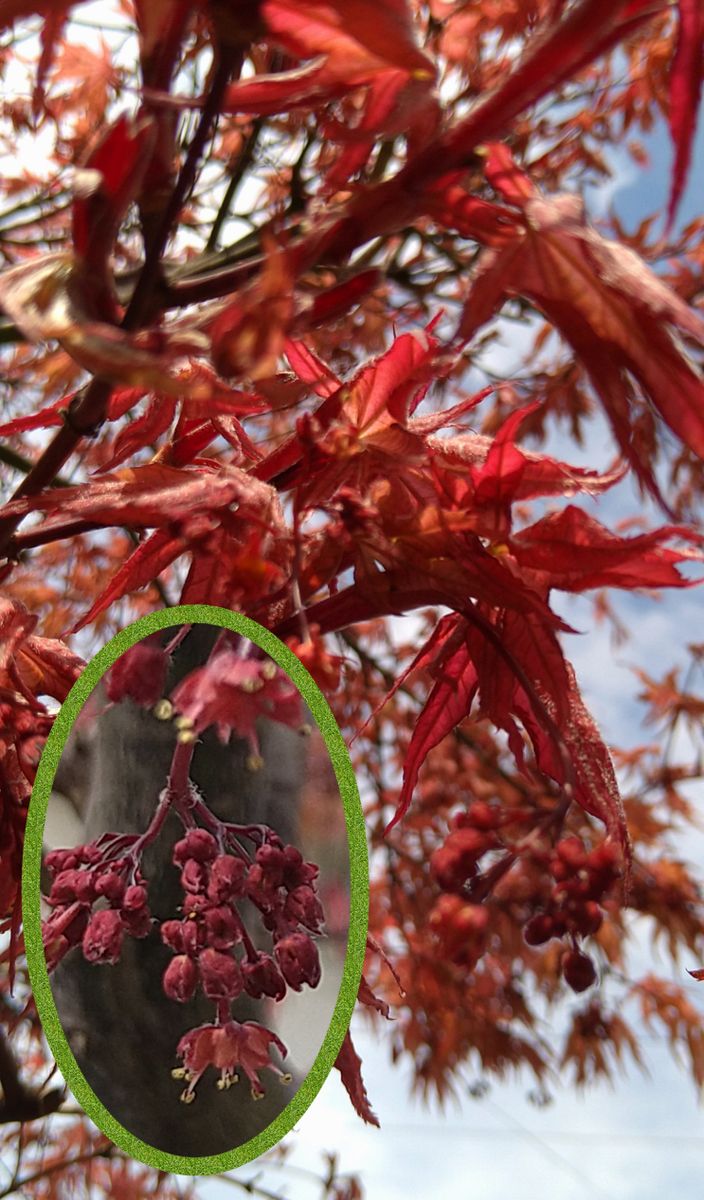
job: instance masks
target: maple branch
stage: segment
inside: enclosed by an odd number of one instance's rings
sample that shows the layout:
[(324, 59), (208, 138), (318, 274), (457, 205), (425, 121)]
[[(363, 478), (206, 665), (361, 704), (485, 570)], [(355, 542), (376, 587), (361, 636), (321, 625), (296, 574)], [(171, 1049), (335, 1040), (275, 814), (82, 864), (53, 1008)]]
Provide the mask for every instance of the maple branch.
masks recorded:
[[(31, 461), (18, 452), (3, 444), (0, 444), (0, 461), (13, 468), (27, 474), (33, 469), (33, 465)], [(51, 486), (65, 487), (71, 486), (69, 481), (59, 475), (51, 481)]]
[[(217, 117), (224, 92), (237, 62), (241, 61), (241, 53), (226, 49), (216, 63), (211, 86), (194, 135), (158, 232), (149, 245), (137, 283), (121, 323), (123, 330), (136, 330), (149, 314), (153, 292), (157, 285), (159, 264), (174, 222), (194, 182), (200, 159)], [(113, 386), (112, 382), (96, 376), (82, 392), (75, 396), (68, 408), (63, 425), (12, 496), (12, 500), (41, 491), (50, 484), (84, 437), (94, 436), (104, 421), (106, 408)], [(0, 554), (6, 554), (12, 536), (22, 518), (0, 518)]]
[(239, 155), (221, 202), (206, 243), (205, 250), (206, 254), (216, 250), (222, 228), (229, 215), (231, 206), (242, 179), (253, 160), (260, 134), (265, 122), (264, 118), (260, 117), (255, 120)]
[(12, 1051), (4, 1028), (0, 1024), (0, 1084), (2, 1088), (2, 1098), (0, 1102), (0, 1123), (26, 1122), (43, 1117), (58, 1109), (64, 1098), (65, 1091), (63, 1087), (56, 1088), (43, 1095), (26, 1087), (20, 1079), (17, 1061)]
[(127, 1162), (127, 1157), (117, 1147), (110, 1143), (106, 1144), (63, 1160), (50, 1164), (19, 1180), (12, 1180), (8, 1186), (0, 1191), (0, 1200), (9, 1195), (22, 1192), (27, 1187), (58, 1172), (68, 1170), (73, 1166), (92, 1161), (97, 1158), (109, 1159), (117, 1156), (124, 1158)]
[[(376, 237), (389, 235), (418, 218), (427, 209), (429, 189), (433, 182), (451, 169), (470, 165), (482, 143), (501, 135), (508, 124), (548, 92), (555, 89), (663, 9), (662, 0), (656, 0), (628, 21), (620, 19), (626, 0), (581, 0), (559, 24), (533, 43), (499, 87), (480, 100), (468, 116), (451, 126), (445, 134), (416, 153), (398, 172), (387, 180), (358, 188), (339, 214), (288, 244), (289, 265), (298, 276), (322, 261), (340, 265), (361, 245)], [(167, 289), (166, 306), (190, 304), (221, 297), (243, 285), (263, 264), (263, 256), (187, 283), (176, 283)]]
[(135, 329), (141, 324), (147, 313), (151, 303), (153, 291), (158, 284), (160, 262), (175, 222), (193, 186), (203, 152), (215, 125), (226, 88), (232, 75), (241, 65), (243, 57), (242, 51), (229, 47), (222, 47), (215, 64), (211, 84), (194, 135), (159, 227), (146, 250), (144, 263), (122, 324), (125, 329)]
[[(84, 437), (93, 436), (104, 419), (105, 410), (112, 388), (112, 383), (101, 378), (94, 378), (82, 392), (77, 393), (66, 411), (65, 422), (12, 495), (11, 500), (39, 493), (51, 484)], [(21, 521), (22, 517), (0, 518), (0, 554), (6, 557), (12, 535)]]

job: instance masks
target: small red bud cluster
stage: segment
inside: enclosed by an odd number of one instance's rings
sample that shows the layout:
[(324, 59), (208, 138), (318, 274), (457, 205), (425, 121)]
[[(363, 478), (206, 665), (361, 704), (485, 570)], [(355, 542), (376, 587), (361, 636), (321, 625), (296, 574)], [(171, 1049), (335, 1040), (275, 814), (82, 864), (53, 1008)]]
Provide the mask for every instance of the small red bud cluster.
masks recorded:
[[(283, 999), (288, 985), (298, 992), (305, 983), (315, 988), (320, 978), (320, 965), (316, 945), (305, 929), (317, 934), (322, 931), (323, 911), (314, 886), (319, 868), (305, 862), (295, 846), (283, 846), (271, 831), (250, 860), (237, 854), (221, 853), (215, 836), (203, 829), (192, 829), (174, 846), (173, 861), (181, 869), (181, 883), (184, 890), (183, 919), (164, 922), (161, 927), (162, 941), (177, 953), (163, 976), (166, 994), (182, 1002), (191, 998), (199, 983), (206, 996), (215, 1001), (232, 1001), (244, 991), (255, 998)], [(272, 955), (255, 949), (249, 939), (237, 906), (246, 897), (259, 908), (266, 929), (272, 934)]]
[(490, 850), (498, 848), (501, 844), (497, 831), (502, 819), (501, 813), (484, 801), (476, 801), (465, 811), (455, 816), (451, 823), (451, 831), (442, 845), (432, 854), (430, 862), (431, 870), (442, 891), (467, 896), (467, 886), (477, 873), (480, 858)]
[(452, 818), (450, 831), (443, 844), (432, 855), (430, 861), (431, 873), (443, 892), (431, 911), (429, 921), (443, 958), (470, 969), (475, 966), (486, 950), (489, 912), (482, 904), (472, 901), (472, 887), (480, 880), (479, 869), (480, 859), (489, 851), (498, 849), (503, 845), (498, 830), (505, 819), (499, 810), (485, 801), (474, 801), (467, 809)]
[[(230, 843), (234, 852), (223, 852), (224, 841), (203, 828), (190, 829), (173, 849), (173, 862), (180, 870), (183, 890), (182, 919), (163, 922), (160, 937), (175, 953), (163, 976), (165, 995), (181, 1003), (191, 1000), (198, 988), (216, 1005), (216, 1025), (196, 1028), (182, 1039), (178, 1052), (184, 1063), (173, 1074), (189, 1083), (181, 1097), (186, 1103), (193, 1100), (195, 1084), (209, 1063), (220, 1068), (220, 1085), (227, 1088), (234, 1080), (235, 1060), (224, 1066), (225, 1058), (241, 1055), (238, 1062), (249, 1078), (255, 1099), (262, 1094), (256, 1064), (248, 1070), (254, 1046), (267, 1053), (257, 1067), (272, 1067), (267, 1050), (272, 1043), (282, 1050), (282, 1045), (270, 1032), (252, 1023), (239, 1024), (231, 1019), (230, 1005), (244, 992), (253, 998), (283, 1000), (288, 987), (299, 992), (305, 983), (314, 988), (321, 978), (320, 960), (311, 933), (321, 933), (324, 914), (316, 892), (317, 866), (305, 861), (295, 846), (283, 844), (273, 831), (256, 826), (248, 833), (240, 829), (240, 836), (260, 841), (253, 855), (247, 854), (240, 841)], [(254, 947), (237, 906), (247, 899), (257, 907), (271, 939), (271, 953)], [(219, 1048), (207, 1062), (202, 1057), (214, 1038)]]
[(487, 945), (487, 929), (489, 921), (489, 910), (481, 904), (470, 903), (455, 894), (443, 894), (438, 900), (431, 911), (429, 923), (437, 938), (442, 956), (450, 961), (469, 968), (473, 967), (483, 955)]
[[(131, 857), (112, 857), (95, 842), (67, 850), (54, 850), (47, 855), (45, 865), (53, 881), (47, 903), (55, 910), (44, 924), (43, 933), (48, 970), (53, 970), (69, 950), (80, 944), (85, 958), (92, 963), (115, 963), (119, 959), (125, 934), (139, 938), (147, 936), (152, 926), (146, 887), (138, 867)], [(113, 845), (126, 842), (131, 839), (113, 839)]]
[(591, 958), (577, 949), (577, 938), (597, 934), (603, 921), (603, 912), (600, 902), (620, 874), (620, 853), (613, 843), (605, 842), (588, 853), (579, 837), (570, 836), (558, 842), (548, 864), (554, 882), (545, 910), (533, 916), (525, 925), (524, 936), (527, 943), (532, 946), (542, 945), (554, 937), (569, 936), (573, 948), (564, 952), (561, 962), (564, 981), (576, 992), (584, 991), (596, 981), (597, 975)]

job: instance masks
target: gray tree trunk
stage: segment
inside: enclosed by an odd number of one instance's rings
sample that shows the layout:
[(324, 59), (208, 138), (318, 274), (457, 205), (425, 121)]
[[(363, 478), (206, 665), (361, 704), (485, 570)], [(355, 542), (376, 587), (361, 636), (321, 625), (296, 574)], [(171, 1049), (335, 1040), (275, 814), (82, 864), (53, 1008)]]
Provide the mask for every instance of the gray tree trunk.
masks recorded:
[[(186, 1156), (213, 1155), (236, 1148), (267, 1127), (289, 1102), (297, 1083), (285, 1086), (269, 1071), (262, 1072), (266, 1096), (255, 1103), (245, 1080), (225, 1092), (215, 1088), (216, 1072), (210, 1068), (198, 1085), (195, 1102), (187, 1106), (178, 1099), (183, 1086), (171, 1077), (179, 1038), (190, 1028), (213, 1020), (213, 1004), (201, 997), (183, 1006), (165, 998), (160, 979), (171, 955), (155, 932), (145, 939), (126, 938), (121, 959), (115, 966), (86, 964), (78, 951), (71, 952), (51, 978), (60, 1019), (79, 1066), (91, 1088), (122, 1126), (148, 1144), (163, 1151)], [(124, 700), (99, 717), (90, 775), (90, 794), (85, 823), (86, 842), (107, 830), (141, 832), (147, 825), (167, 776), (174, 746), (174, 726)], [(286, 841), (296, 840), (297, 799), (304, 772), (306, 742), (298, 733), (271, 722), (261, 722), (260, 737), (264, 767), (257, 773), (247, 769), (248, 745), (236, 740), (223, 747), (210, 730), (196, 748), (191, 776), (217, 816), (236, 822), (266, 822)], [(150, 907), (159, 920), (177, 917), (181, 894), (177, 869), (170, 862), (170, 849), (183, 832), (178, 818), (170, 816), (158, 841), (146, 852), (143, 867), (150, 884)], [(211, 626), (195, 627), (176, 652), (167, 690), (192, 667), (204, 663), (214, 634)], [(263, 1003), (244, 998), (234, 1005), (234, 1018), (269, 1023)]]

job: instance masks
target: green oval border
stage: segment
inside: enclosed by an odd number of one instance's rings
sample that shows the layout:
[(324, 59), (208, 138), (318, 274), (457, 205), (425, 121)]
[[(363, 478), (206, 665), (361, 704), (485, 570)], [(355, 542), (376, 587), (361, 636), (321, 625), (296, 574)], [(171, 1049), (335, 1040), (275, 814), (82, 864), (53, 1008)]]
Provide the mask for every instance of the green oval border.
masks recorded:
[[(137, 1160), (159, 1170), (186, 1175), (203, 1175), (230, 1170), (248, 1163), (279, 1142), (309, 1108), (331, 1070), (347, 1030), (357, 996), (365, 954), (369, 901), (369, 871), (365, 824), (354, 773), (345, 741), (319, 688), (295, 654), (271, 632), (249, 618), (225, 608), (205, 605), (180, 605), (149, 614), (126, 627), (95, 655), (77, 680), (58, 713), (40, 761), (28, 811), (22, 869), (22, 906), (26, 952), (30, 978), (40, 1020), (60, 1071), (86, 1113), (112, 1142)], [(217, 1155), (188, 1157), (170, 1154), (152, 1147), (129, 1132), (114, 1119), (89, 1086), (72, 1053), (59, 1020), (48, 977), (41, 934), (40, 881), (43, 831), (52, 783), (65, 742), (77, 716), (101, 677), (120, 655), (145, 636), (175, 625), (201, 623), (220, 626), (237, 632), (259, 646), (288, 674), (306, 701), (323, 736), (332, 762), (344, 807), (350, 860), (350, 919), (343, 975), (332, 1020), (311, 1070), (282, 1113), (260, 1133), (236, 1149)]]

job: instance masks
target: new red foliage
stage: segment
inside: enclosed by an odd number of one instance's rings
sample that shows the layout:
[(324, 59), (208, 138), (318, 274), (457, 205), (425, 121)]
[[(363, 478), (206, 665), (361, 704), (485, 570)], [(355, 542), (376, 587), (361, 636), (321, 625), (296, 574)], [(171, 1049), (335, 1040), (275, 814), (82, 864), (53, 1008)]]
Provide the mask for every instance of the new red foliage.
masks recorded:
[[(550, 1068), (572, 1068), (578, 1082), (612, 1075), (626, 1050), (639, 1061), (638, 1037), (596, 982), (618, 966), (622, 1004), (637, 1002), (704, 1079), (704, 1038), (698, 1013), (670, 983), (628, 979), (627, 908), (647, 918), (672, 952), (700, 953), (704, 922), (700, 888), (667, 848), (672, 829), (692, 816), (683, 782), (701, 776), (701, 760), (670, 762), (676, 723), (701, 720), (696, 645), (687, 676), (641, 674), (643, 704), (663, 732), (666, 762), (655, 745), (613, 754), (588, 711), (563, 647), (571, 631), (557, 595), (594, 592), (597, 617), (612, 614), (605, 590), (688, 589), (701, 577), (704, 416), (701, 219), (671, 234), (687, 181), (701, 87), (704, 23), (696, 0), (539, 0), (527, 5), (360, 0), (141, 2), (120, 18), (134, 37), (139, 70), (122, 67), (110, 38), (93, 47), (101, 87), (72, 94), (81, 5), (0, 0), (0, 29), (41, 18), (31, 81), (3, 110), (8, 144), (51, 129), (56, 149), (44, 172), (10, 174), (2, 183), (0, 299), (7, 379), (15, 386), (0, 428), (2, 462), (27, 474), (0, 510), (0, 573), (6, 592), (0, 617), (0, 911), (18, 936), (20, 851), (31, 780), (53, 717), (44, 697), (62, 701), (81, 664), (71, 645), (96, 645), (129, 617), (166, 603), (214, 603), (243, 611), (289, 641), (329, 696), (368, 790), (371, 839), (390, 867), (372, 881), (372, 948), (359, 999), (377, 1016), (393, 1014), (393, 1054), (410, 1056), (417, 1086), (444, 1097), (471, 1059), (488, 1075), (526, 1066), (542, 1082)], [(623, 141), (642, 164), (637, 136), (666, 111), (675, 153), (664, 233), (653, 234), (655, 213), (629, 234), (615, 217), (595, 223), (582, 199), (586, 184), (606, 177), (609, 144)], [(233, 922), (210, 915), (208, 957), (197, 960), (181, 929), (164, 929), (176, 956), (167, 987), (184, 1000), (196, 986), (275, 997), (317, 977), (317, 954), (303, 930), (238, 974), (222, 964)], [(296, 699), (230, 650), (172, 697), (187, 727), (255, 737), (258, 712), (297, 724)], [(179, 1049), (192, 1080), (213, 1064), (227, 1080), (239, 1064), (256, 1090), (275, 1041), (265, 1028), (232, 1023), (192, 1030)], [(609, 529), (602, 498), (628, 479), (669, 513), (667, 526)], [(561, 419), (580, 443), (601, 410), (615, 442), (599, 462), (575, 467), (540, 448)], [(86, 935), (88, 954), (109, 959), (117, 952), (115, 917), (80, 930), (68, 892), (54, 951)], [(550, 1003), (587, 991), (560, 1045), (541, 1041), (535, 992)], [(337, 1064), (356, 1110), (376, 1123), (349, 1034)], [(287, 918), (315, 934), (321, 917), (305, 880), (289, 888)], [(138, 660), (110, 685), (147, 705), (154, 696)], [(505, 367), (517, 321), (535, 338), (521, 366)], [(222, 866), (210, 869), (214, 905), (242, 884)], [(394, 618), (415, 613), (413, 644), (402, 646)], [(204, 884), (205, 866), (192, 856), (183, 886)], [(139, 1196), (143, 1181), (125, 1180), (123, 1194)], [(257, 861), (254, 885), (277, 865)], [(8, 44), (0, 65), (20, 59)]]

